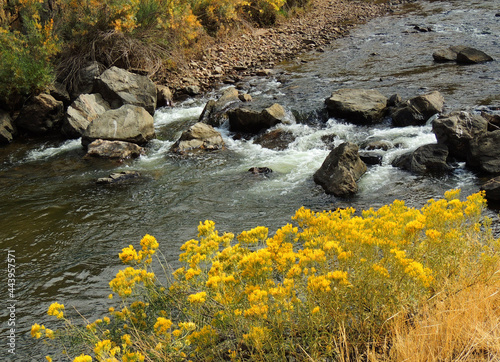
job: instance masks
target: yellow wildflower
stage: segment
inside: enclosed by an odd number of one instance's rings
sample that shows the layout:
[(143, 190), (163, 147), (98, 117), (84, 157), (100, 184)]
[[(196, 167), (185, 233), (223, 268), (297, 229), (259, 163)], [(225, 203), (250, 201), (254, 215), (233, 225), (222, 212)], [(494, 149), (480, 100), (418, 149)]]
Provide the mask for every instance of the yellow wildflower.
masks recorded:
[(189, 295), (188, 300), (190, 303), (195, 304), (203, 304), (206, 300), (206, 292), (200, 292), (198, 293)]
[(156, 322), (154, 326), (155, 333), (159, 336), (160, 335), (165, 335), (169, 332), (168, 331), (172, 325), (173, 324), (171, 320), (163, 317), (158, 317)]
[(82, 355), (79, 356), (73, 359), (73, 362), (92, 362), (92, 357), (87, 355), (82, 354)]
[(48, 311), (48, 315), (55, 316), (59, 319), (63, 318), (64, 316), (62, 309), (63, 311), (64, 309), (64, 305), (56, 302), (50, 305)]

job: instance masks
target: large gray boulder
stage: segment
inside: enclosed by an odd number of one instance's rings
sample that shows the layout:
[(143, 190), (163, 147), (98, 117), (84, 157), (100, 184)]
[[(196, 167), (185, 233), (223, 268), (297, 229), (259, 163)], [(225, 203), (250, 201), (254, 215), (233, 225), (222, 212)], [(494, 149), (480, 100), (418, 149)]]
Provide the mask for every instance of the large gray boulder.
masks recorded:
[(470, 142), (469, 152), (467, 156), (467, 165), (482, 172), (492, 174), (500, 174), (500, 147), (497, 146), (500, 144), (500, 129), (492, 132), (486, 132), (474, 138)]
[(111, 67), (95, 79), (94, 89), (94, 93), (100, 93), (110, 104), (112, 108), (118, 108), (123, 105), (128, 104), (142, 107), (152, 115), (156, 109), (157, 97), (157, 91), (155, 85), (148, 77), (132, 73), (120, 68), (115, 67)]
[(198, 122), (192, 126), (182, 134), (178, 141), (171, 147), (172, 152), (183, 153), (194, 150), (216, 150), (224, 148), (224, 142), (220, 133), (211, 126), (200, 122)]
[(117, 159), (124, 160), (122, 159), (134, 158), (138, 157), (145, 152), (144, 151), (143, 148), (134, 143), (119, 141), (111, 141), (99, 139), (92, 142), (88, 145), (87, 151), (86, 158), (91, 157), (95, 157)]
[(385, 114), (388, 98), (381, 94), (379, 91), (371, 89), (352, 89), (346, 88), (333, 92), (331, 96), (324, 101), (331, 117), (342, 118), (354, 123), (365, 124), (372, 124), (381, 122)]
[(109, 103), (104, 100), (100, 94), (82, 94), (67, 108), (66, 116), (62, 128), (62, 132), (69, 137), (77, 138), (81, 137), (84, 132), (92, 121), (96, 119), (100, 115), (111, 109)]
[(414, 151), (397, 157), (392, 163), (393, 166), (404, 169), (413, 173), (421, 175), (430, 174), (442, 174), (451, 171), (452, 168), (447, 164), (448, 150), (446, 146), (441, 144), (427, 144), (429, 145), (424, 145), (418, 148)]
[(143, 144), (155, 137), (154, 122), (153, 118), (144, 108), (131, 105), (125, 105), (117, 109), (109, 110), (101, 114), (88, 125), (87, 129), (83, 132), (82, 139), (82, 144), (85, 146), (96, 139), (115, 140)]
[(348, 196), (354, 194), (358, 191), (358, 187), (356, 181), (366, 172), (367, 168), (365, 164), (360, 158), (358, 152), (358, 146), (352, 143), (346, 142), (333, 149), (326, 158), (321, 166), (315, 173), (313, 177), (315, 182), (323, 187), (327, 194), (332, 194), (336, 196)]
[(199, 118), (199, 122), (205, 123), (214, 127), (219, 127), (228, 119), (226, 112), (225, 112), (230, 105), (236, 102), (239, 103), (240, 101), (239, 96), (239, 92), (234, 87), (230, 87), (225, 90), (219, 99), (215, 100), (209, 100), (206, 105), (202, 113)]
[(470, 146), (470, 141), (481, 134), (486, 133), (488, 126), (488, 122), (480, 115), (460, 111), (456, 111), (447, 115), (441, 116), (432, 121), (432, 129), (436, 137), (438, 143), (447, 146), (451, 156), (459, 160), (466, 161)]
[(260, 111), (245, 106), (229, 110), (227, 114), (229, 121), (230, 130), (234, 132), (239, 132), (256, 134), (263, 130), (268, 129), (284, 121), (286, 116), (284, 108), (275, 102), (274, 104)]
[(12, 118), (10, 117), (9, 113), (2, 110), (0, 110), (0, 144), (5, 144), (10, 143), (13, 139), (16, 133)]
[(64, 117), (64, 107), (63, 102), (57, 100), (50, 95), (44, 93), (31, 97), (21, 110), (19, 115), (14, 122), (16, 126), (29, 132), (36, 134), (43, 134), (57, 130), (58, 131)]
[(405, 102), (400, 103), (393, 109), (391, 111), (390, 115), (395, 126), (402, 127), (416, 125), (424, 125), (430, 117), (442, 111), (444, 103), (444, 99), (440, 92), (436, 91), (435, 91), (414, 97)]

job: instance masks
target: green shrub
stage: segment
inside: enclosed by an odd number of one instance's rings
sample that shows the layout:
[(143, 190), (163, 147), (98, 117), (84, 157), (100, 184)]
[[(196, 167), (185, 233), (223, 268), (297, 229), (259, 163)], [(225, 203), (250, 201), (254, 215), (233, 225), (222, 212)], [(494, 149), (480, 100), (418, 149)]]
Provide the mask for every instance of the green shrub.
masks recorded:
[[(269, 238), (267, 228), (259, 227), (242, 233), (235, 238), (230, 232), (219, 235), (212, 220), (199, 224), (198, 238), (186, 242), (181, 248), (180, 262), (183, 266), (171, 274), (166, 272), (167, 284), (152, 271), (151, 263), (158, 246), (156, 239), (147, 234), (141, 241), (139, 252), (131, 245), (123, 250), (119, 257), (128, 267), (120, 271), (110, 283), (111, 290), (122, 300), (116, 309), (110, 308), (110, 315), (80, 328), (66, 319), (66, 328), (55, 332), (37, 324), (32, 327), (32, 336), (54, 338), (77, 357), (74, 361), (81, 361), (93, 354), (97, 361), (135, 361), (228, 360), (275, 361), (293, 358), (297, 360), (346, 360), (361, 358), (381, 346), (390, 347), (391, 327), (396, 315), (415, 316), (432, 297), (446, 295), (489, 280), (498, 268), (499, 243), (491, 234), (490, 221), (480, 215), (485, 203), (482, 194), (470, 195), (465, 202), (458, 199), (459, 194), (457, 190), (448, 192), (444, 200), (431, 200), (421, 209), (407, 208), (402, 201), (356, 215), (353, 209), (318, 213), (302, 208), (293, 217), (298, 226), (286, 225)], [(64, 319), (63, 306), (56, 303), (49, 308), (49, 314)]]
[(38, 2), (26, 1), (18, 10), (22, 20), (23, 30), (19, 31), (4, 27), (0, 27), (0, 80), (0, 96), (4, 101), (19, 96), (26, 96), (40, 91), (52, 83), (54, 76), (52, 60), (59, 51), (59, 42), (53, 31), (53, 23), (51, 19), (43, 21), (40, 16), (41, 7)]

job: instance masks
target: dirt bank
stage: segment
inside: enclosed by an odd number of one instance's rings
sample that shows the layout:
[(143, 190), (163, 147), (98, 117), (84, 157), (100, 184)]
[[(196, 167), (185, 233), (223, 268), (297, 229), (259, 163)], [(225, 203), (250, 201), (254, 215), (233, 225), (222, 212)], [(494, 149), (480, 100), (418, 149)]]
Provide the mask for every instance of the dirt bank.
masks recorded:
[(269, 69), (281, 61), (295, 57), (299, 54), (311, 50), (322, 51), (323, 47), (340, 37), (345, 36), (354, 25), (384, 14), (390, 11), (391, 7), (403, 1), (376, 1), (363, 1), (341, 0), (311, 0), (308, 8), (299, 15), (288, 19), (282, 19), (272, 28), (254, 28), (247, 26), (241, 29), (235, 34), (216, 41), (205, 41), (203, 46), (196, 55), (184, 60), (185, 66), (175, 72), (168, 73), (160, 82), (169, 86), (178, 96), (185, 92), (189, 85), (192, 93), (193, 86), (198, 87), (200, 91), (205, 91), (221, 83), (233, 83), (246, 76), (254, 75), (259, 72), (263, 74), (265, 69)]

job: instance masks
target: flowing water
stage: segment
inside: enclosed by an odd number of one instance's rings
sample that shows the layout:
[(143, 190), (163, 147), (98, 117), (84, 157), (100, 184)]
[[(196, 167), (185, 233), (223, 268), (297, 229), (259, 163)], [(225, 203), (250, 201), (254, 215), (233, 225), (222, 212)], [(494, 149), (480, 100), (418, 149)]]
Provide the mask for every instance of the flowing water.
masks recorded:
[[(457, 109), (476, 110), (486, 107), (498, 110), (500, 105), (499, 61), (470, 66), (434, 63), (431, 55), (437, 48), (464, 44), (483, 50), (496, 59), (500, 59), (500, 17), (494, 17), (499, 10), (497, 1), (456, 0), (452, 1), (420, 1), (405, 6), (392, 15), (376, 19), (356, 28), (349, 37), (336, 41), (322, 53), (316, 52), (302, 55), (300, 59), (280, 65), (273, 79), (254, 78), (240, 85), (257, 100), (283, 104), (290, 114), (289, 125), (280, 125), (297, 137), (287, 150), (277, 151), (262, 148), (251, 141), (233, 140), (227, 129), (221, 128), (227, 147), (224, 151), (181, 157), (169, 154), (169, 148), (184, 129), (195, 122), (208, 98), (189, 100), (173, 108), (157, 110), (155, 121), (158, 138), (149, 144), (146, 155), (136, 160), (122, 163), (99, 160), (84, 160), (80, 140), (18, 142), (0, 149), (0, 248), (3, 260), (0, 289), (3, 300), (7, 300), (7, 250), (14, 251), (16, 268), (15, 305), (16, 357), (8, 356), (7, 345), (9, 311), (6, 304), (0, 312), (2, 328), (1, 360), (24, 361), (41, 361), (47, 350), (28, 335), (34, 322), (50, 324), (46, 311), (52, 301), (63, 302), (68, 310), (73, 305), (90, 320), (102, 316), (113, 303), (106, 298), (110, 291), (107, 283), (121, 267), (117, 255), (123, 247), (136, 243), (148, 232), (160, 241), (160, 249), (168, 261), (175, 264), (180, 246), (195, 235), (198, 222), (212, 218), (220, 231), (237, 232), (260, 225), (268, 226), (271, 232), (288, 222), (296, 209), (303, 206), (318, 210), (349, 206), (359, 209), (374, 208), (401, 198), (411, 206), (421, 206), (428, 198), (439, 197), (449, 188), (462, 188), (465, 195), (478, 191), (482, 180), (459, 163), (451, 174), (440, 177), (416, 176), (389, 166), (394, 157), (424, 144), (436, 142), (430, 126), (391, 128), (388, 123), (373, 127), (354, 126), (334, 119), (325, 122), (318, 119), (324, 100), (334, 90), (345, 87), (376, 88), (387, 96), (398, 93), (405, 99), (430, 90), (440, 90), (446, 99), (446, 112)], [(370, 167), (359, 183), (360, 192), (352, 198), (341, 199), (326, 195), (311, 179), (330, 150), (321, 138), (328, 135), (337, 145), (344, 141), (387, 140), (397, 146), (383, 154), (382, 165)], [(141, 171), (142, 178), (110, 186), (96, 185), (96, 179), (121, 170)], [(266, 166), (275, 171), (267, 176), (249, 174), (247, 170), (254, 166)], [(415, 25), (433, 28), (432, 32), (412, 32)]]

